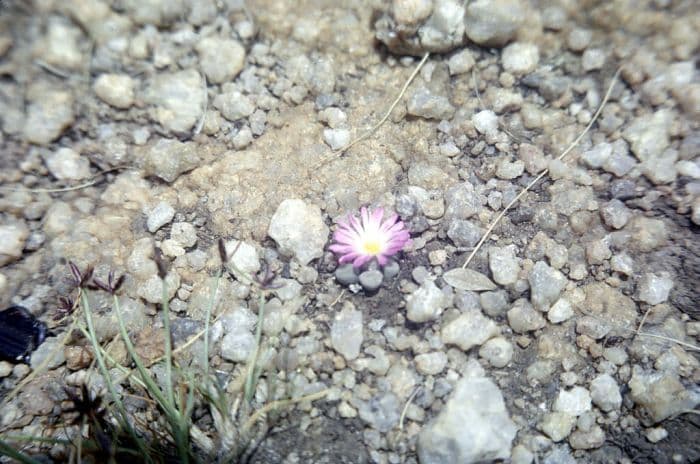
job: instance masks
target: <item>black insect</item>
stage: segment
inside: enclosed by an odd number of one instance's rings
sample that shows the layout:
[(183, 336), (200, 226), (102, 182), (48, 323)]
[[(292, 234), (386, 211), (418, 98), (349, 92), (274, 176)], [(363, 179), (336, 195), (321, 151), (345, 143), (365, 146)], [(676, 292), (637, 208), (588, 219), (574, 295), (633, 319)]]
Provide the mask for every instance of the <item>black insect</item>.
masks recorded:
[(19, 306), (12, 306), (0, 312), (0, 360), (6, 360), (14, 363), (19, 362), (29, 362), (31, 352), (37, 348), (45, 339), (47, 335), (47, 328), (45, 324), (34, 317), (26, 308)]

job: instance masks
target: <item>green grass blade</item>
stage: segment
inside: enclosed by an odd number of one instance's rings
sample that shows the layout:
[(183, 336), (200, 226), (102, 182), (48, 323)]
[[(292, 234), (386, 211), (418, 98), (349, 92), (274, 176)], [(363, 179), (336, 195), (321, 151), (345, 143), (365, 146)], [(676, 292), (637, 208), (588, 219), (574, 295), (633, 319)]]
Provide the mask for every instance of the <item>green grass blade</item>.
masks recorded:
[(40, 462), (28, 456), (12, 447), (0, 438), (0, 455), (7, 456), (23, 464), (41, 464)]

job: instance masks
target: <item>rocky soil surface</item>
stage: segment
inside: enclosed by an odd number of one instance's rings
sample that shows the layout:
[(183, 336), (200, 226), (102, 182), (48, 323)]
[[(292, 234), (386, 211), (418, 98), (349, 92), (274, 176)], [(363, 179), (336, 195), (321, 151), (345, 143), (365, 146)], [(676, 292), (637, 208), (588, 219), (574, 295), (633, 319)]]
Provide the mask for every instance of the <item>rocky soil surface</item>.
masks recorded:
[[(49, 367), (0, 410), (0, 431), (18, 435), (70, 433), (54, 426), (66, 397), (62, 385), (79, 385), (93, 369), (86, 340), (78, 335), (56, 351), (67, 326), (53, 323), (60, 299), (71, 292), (66, 264), (93, 265), (103, 280), (111, 269), (127, 277), (119, 295), (132, 334), (147, 359), (162, 355), (157, 310), (162, 290), (152, 251), (159, 246), (169, 263), (168, 286), (176, 346), (202, 328), (213, 277), (219, 265), (218, 239), (237, 251), (220, 286), (209, 364), (225, 382), (236, 383), (255, 345), (257, 302), (239, 270), (251, 275), (267, 268), (277, 276), (267, 304), (263, 330), (267, 363), (263, 381), (283, 386), (274, 398), (296, 397), (331, 388), (324, 400), (281, 411), (249, 462), (408, 463), (691, 463), (700, 459), (698, 436), (700, 305), (700, 11), (695, 0), (467, 0), (296, 0), (33, 0), (0, 2), (0, 308), (18, 303), (49, 324), (53, 335), (33, 354), (29, 365), (0, 361), (0, 397), (46, 361)], [(327, 250), (336, 222), (367, 204), (397, 212), (412, 232), (412, 245), (398, 256), (398, 275), (371, 282), (373, 292), (336, 278), (337, 259)], [(337, 152), (382, 117), (425, 51), (432, 53), (387, 122), (366, 140), (341, 153)], [(466, 269), (462, 265), (496, 215), (545, 167), (550, 173), (509, 210)], [(94, 295), (98, 335), (107, 345), (117, 333), (109, 298)], [(556, 159), (592, 119), (618, 66), (622, 73), (599, 120), (566, 159)], [(210, 414), (202, 406), (193, 419), (199, 429), (216, 438)], [(34, 449), (60, 462), (67, 455), (63, 444)], [(198, 366), (201, 339), (179, 361), (182, 366)], [(133, 413), (147, 423), (155, 412), (137, 401)], [(127, 360), (122, 344), (113, 348), (115, 358)]]

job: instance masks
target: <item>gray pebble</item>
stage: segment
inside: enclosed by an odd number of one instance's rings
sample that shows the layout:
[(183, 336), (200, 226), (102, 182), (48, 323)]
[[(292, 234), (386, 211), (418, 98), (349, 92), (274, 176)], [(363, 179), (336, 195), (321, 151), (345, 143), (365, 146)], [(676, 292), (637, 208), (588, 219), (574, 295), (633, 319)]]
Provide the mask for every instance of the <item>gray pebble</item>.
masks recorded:
[(358, 274), (355, 271), (354, 267), (352, 263), (346, 263), (338, 266), (335, 272), (335, 278), (340, 284), (345, 286), (359, 282)]
[(169, 204), (165, 202), (160, 202), (148, 213), (147, 222), (147, 227), (150, 233), (154, 233), (164, 225), (170, 222), (173, 218), (175, 214), (175, 209)]
[(447, 231), (447, 235), (456, 246), (470, 248), (476, 245), (481, 237), (482, 232), (480, 228), (472, 223), (471, 221), (458, 219), (453, 219), (450, 223), (450, 225)]
[(492, 317), (497, 317), (505, 314), (508, 304), (508, 297), (506, 291), (502, 290), (496, 290), (494, 291), (490, 291), (484, 292), (479, 295), (480, 303), (484, 313)]
[(389, 259), (382, 269), (383, 275), (384, 275), (384, 279), (388, 280), (392, 279), (398, 275), (400, 270), (399, 264), (395, 260)]
[(366, 291), (371, 293), (377, 290), (381, 286), (383, 279), (383, 272), (376, 270), (370, 270), (362, 272), (359, 276), (359, 282)]
[(450, 102), (448, 98), (442, 95), (435, 95), (426, 88), (420, 88), (412, 95), (407, 104), (407, 110), (410, 115), (421, 117), (427, 119), (450, 119), (454, 113), (455, 109)]

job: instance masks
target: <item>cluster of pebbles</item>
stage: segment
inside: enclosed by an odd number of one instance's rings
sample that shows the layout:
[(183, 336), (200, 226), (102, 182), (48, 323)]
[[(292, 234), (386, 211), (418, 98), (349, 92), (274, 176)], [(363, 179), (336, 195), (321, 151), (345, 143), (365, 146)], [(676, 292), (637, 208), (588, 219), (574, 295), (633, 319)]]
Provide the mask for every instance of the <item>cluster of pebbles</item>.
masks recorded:
[[(215, 307), (210, 359), (203, 361), (201, 339), (182, 352), (179, 365), (196, 370), (206, 363), (235, 389), (255, 348), (258, 300), (251, 278), (270, 279), (262, 327), (264, 372), (253, 405), (329, 390), (323, 401), (303, 402), (276, 423), (282, 431), (264, 438), (250, 462), (472, 463), (506, 459), (515, 464), (595, 462), (693, 462), (700, 458), (691, 411), (700, 403), (698, 295), (700, 203), (700, 83), (695, 63), (700, 46), (699, 15), (693, 1), (607, 2), (582, 6), (575, 2), (514, 0), (394, 0), (375, 12), (376, 2), (240, 0), (161, 1), (45, 0), (29, 3), (5, 2), (0, 8), (0, 142), (0, 276), (0, 307), (22, 306), (49, 326), (48, 335), (26, 364), (0, 361), (0, 394), (10, 391), (43, 365), (48, 369), (0, 409), (0, 432), (29, 436), (47, 435), (68, 400), (62, 385), (100, 387), (105, 381), (90, 368), (93, 356), (84, 339), (73, 337), (62, 347), (63, 327), (52, 323), (59, 298), (71, 295), (65, 262), (95, 266), (95, 275), (104, 281), (111, 270), (127, 276), (118, 296), (128, 328), (145, 360), (162, 356), (162, 333), (157, 308), (163, 293), (153, 249), (159, 247), (169, 267), (165, 278), (173, 316), (173, 341), (178, 348), (203, 328), (215, 275), (221, 268), (217, 243), (221, 237), (229, 254)], [(337, 222), (365, 204), (397, 212), (411, 233), (412, 243), (384, 267), (341, 265), (327, 247)], [(425, 52), (432, 53), (389, 120), (370, 137), (340, 156), (335, 153), (379, 119)], [(96, 331), (105, 344), (116, 338), (116, 320), (108, 296), (93, 292)], [(494, 218), (545, 168), (549, 173), (507, 213), (465, 270), (462, 265)], [(592, 119), (619, 64), (625, 64), (599, 120), (566, 159), (556, 159)], [(216, 441), (223, 436), (203, 403), (192, 424)], [(138, 423), (154, 423), (154, 411), (130, 396), (123, 398)], [(38, 451), (59, 463), (70, 451), (58, 443)], [(114, 360), (128, 362), (123, 342), (110, 344)], [(375, 38), (391, 53), (378, 54)]]

